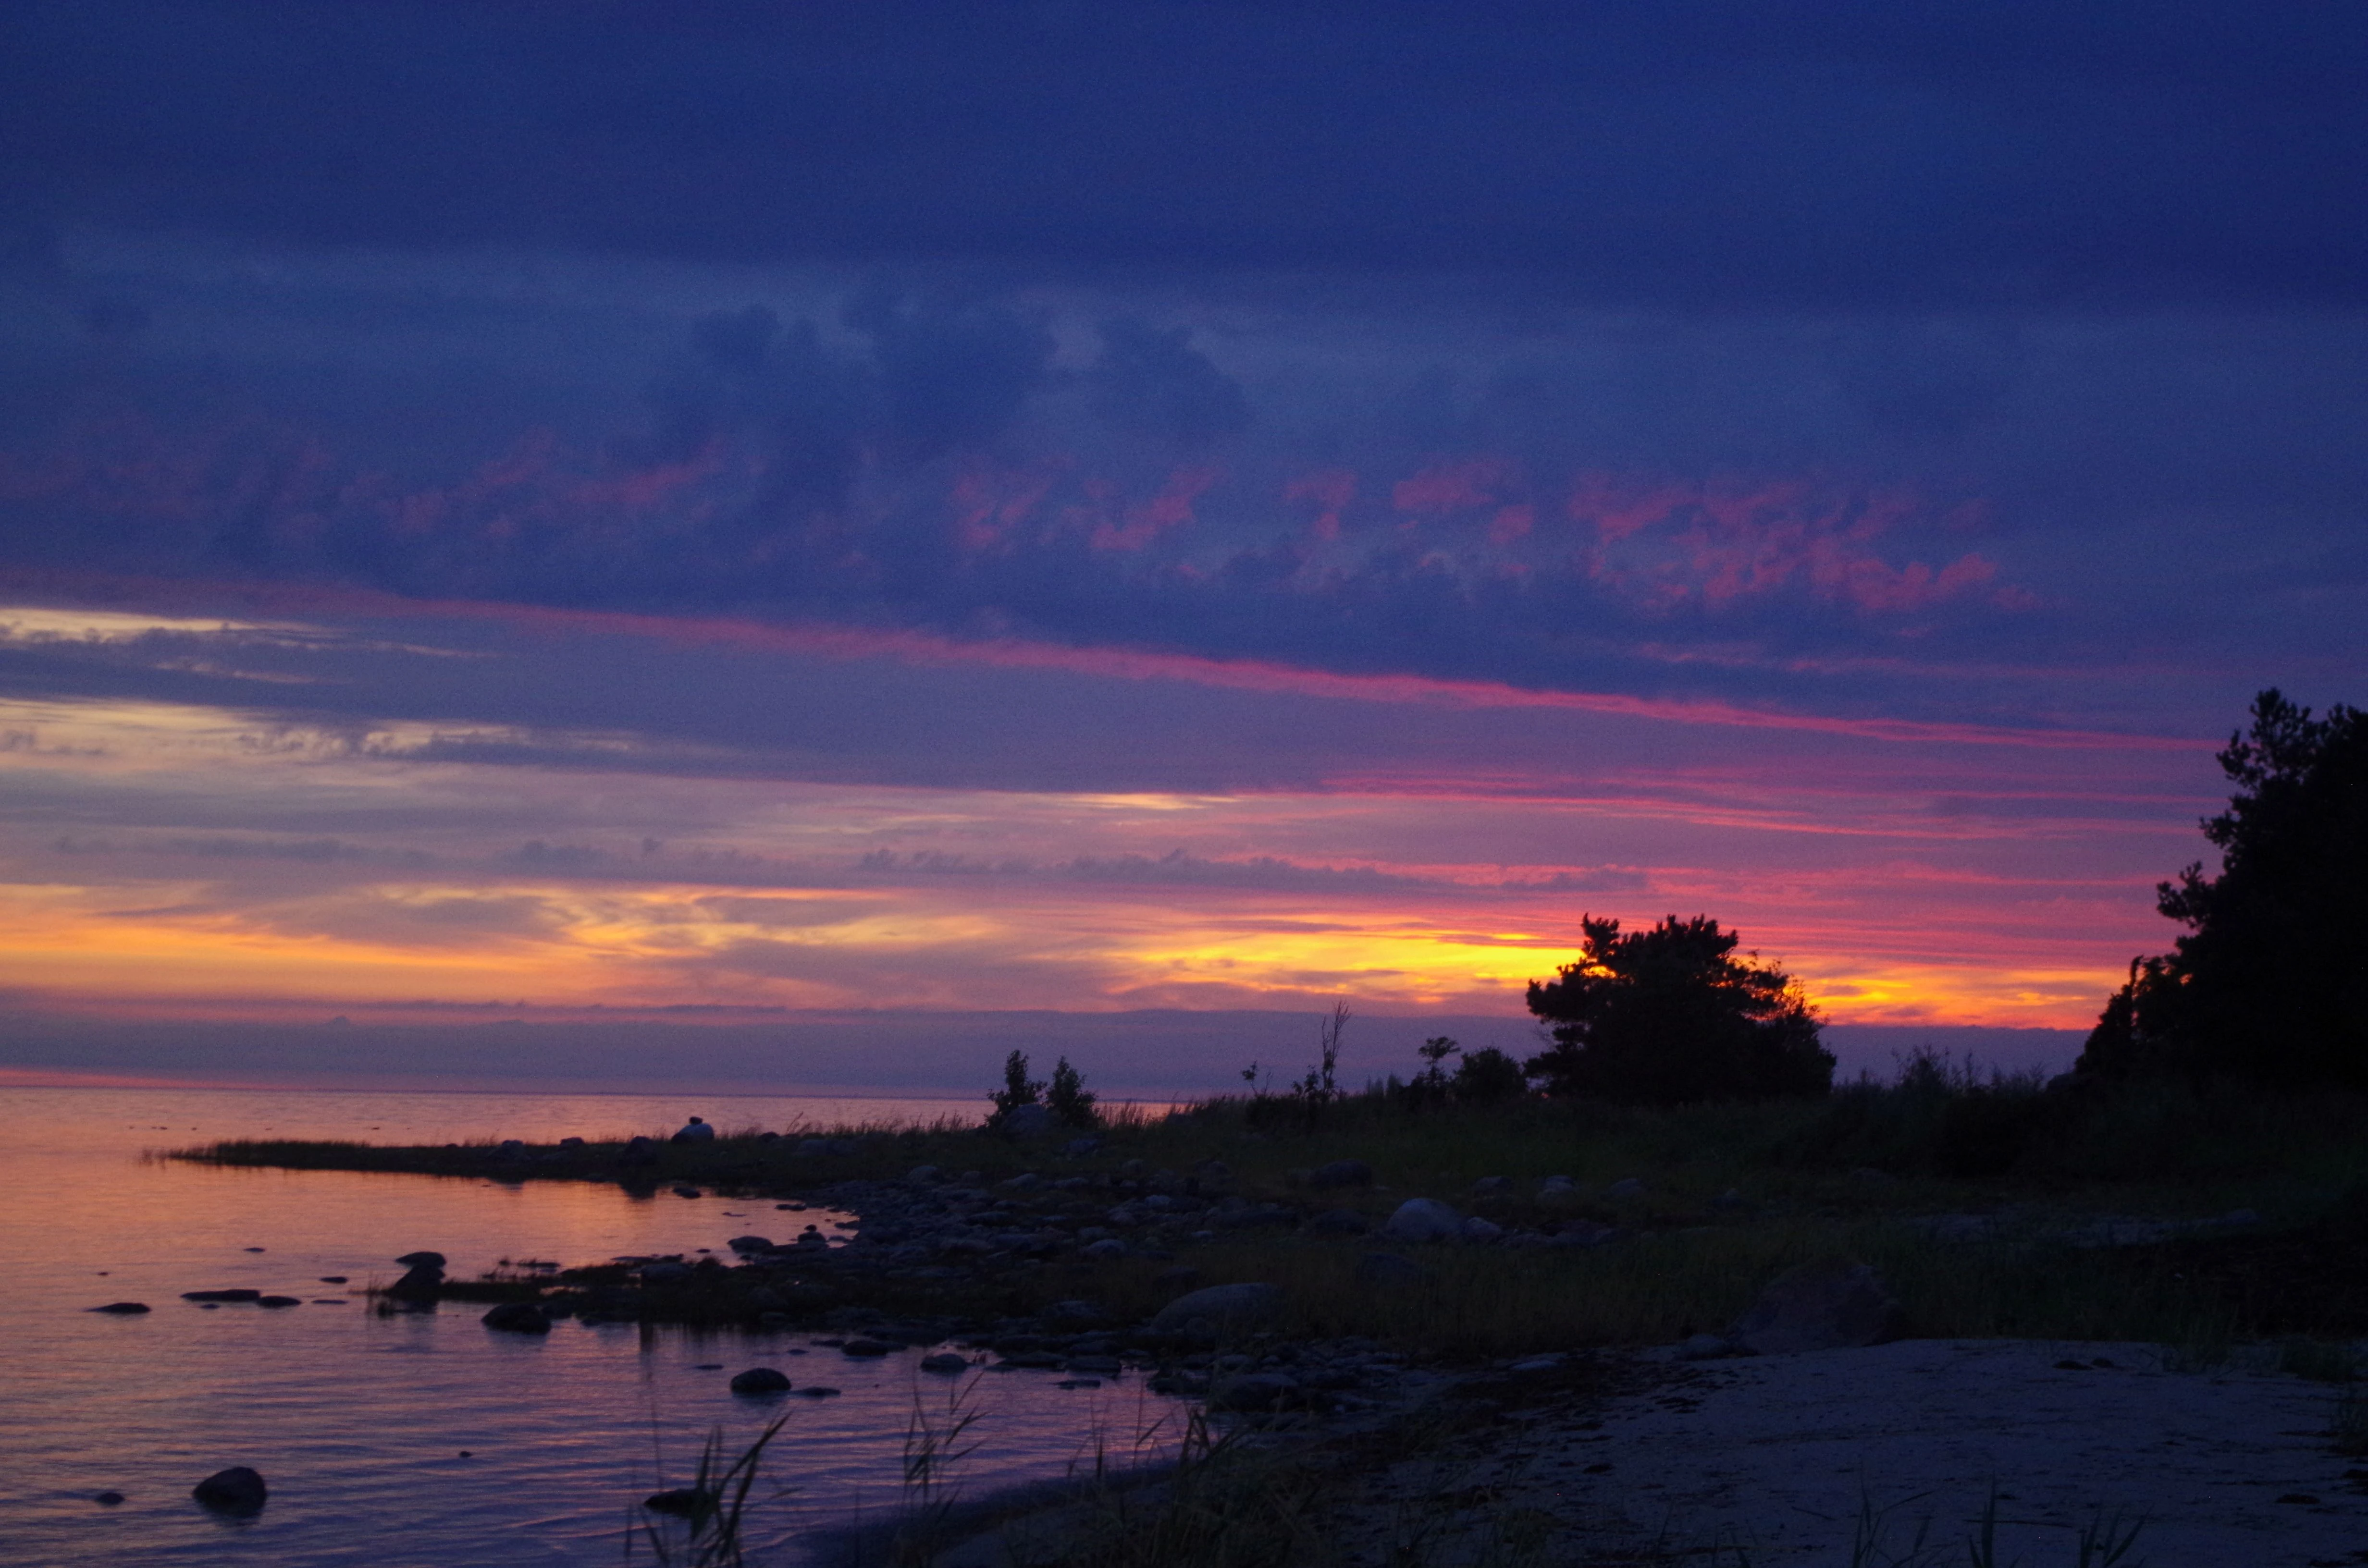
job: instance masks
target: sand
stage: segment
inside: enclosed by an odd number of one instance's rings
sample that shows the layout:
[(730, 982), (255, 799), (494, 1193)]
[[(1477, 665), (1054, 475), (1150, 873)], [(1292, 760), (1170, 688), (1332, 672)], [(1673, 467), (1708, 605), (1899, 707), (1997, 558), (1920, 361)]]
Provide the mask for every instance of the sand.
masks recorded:
[(1869, 1562), (1898, 1561), (1922, 1528), (1931, 1561), (1962, 1563), (1994, 1483), (1998, 1490), (1997, 1562), (2040, 1568), (2077, 1563), (2079, 1531), (2103, 1516), (2146, 1521), (2125, 1566), (2143, 1561), (2159, 1568), (2279, 1568), (2368, 1562), (2368, 1469), (2332, 1451), (2336, 1389), (2269, 1370), (2167, 1371), (2157, 1346), (1915, 1340), (1868, 1348), (1674, 1366), (1663, 1387), (1615, 1397), (1594, 1409), (1507, 1417), (1492, 1440), (1393, 1471), (1389, 1493), (1495, 1494), (1471, 1518), (1547, 1531), (1546, 1562), (1645, 1561), (1654, 1550), (1691, 1561), (1767, 1565), (1849, 1563), (1863, 1506), (1878, 1511), (1884, 1550)]

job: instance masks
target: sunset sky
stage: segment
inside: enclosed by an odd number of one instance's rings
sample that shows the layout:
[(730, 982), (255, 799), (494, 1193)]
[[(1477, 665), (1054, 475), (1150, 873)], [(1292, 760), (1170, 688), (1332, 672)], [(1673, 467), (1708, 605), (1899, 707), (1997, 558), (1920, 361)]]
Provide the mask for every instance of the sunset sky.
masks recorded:
[[(451, 1025), (492, 1018), (793, 1025), (850, 1013), (1232, 1011), (1519, 1017), (1520, 987), (1568, 958), (1583, 915), (1713, 915), (1795, 973), (1836, 1024), (2084, 1028), (2133, 955), (2168, 945), (2151, 884), (2207, 852), (2195, 824), (2226, 793), (2212, 755), (2267, 685), (2316, 707), (2368, 695), (2368, 22), (2357, 9), (2153, 4), (1248, 5), (22, 3), (0, 27), (0, 1066), (115, 1067), (88, 1028)], [(387, 1070), (385, 1035), (307, 1047), (315, 1069)], [(840, 1082), (891, 1065), (823, 1033), (804, 1065)]]

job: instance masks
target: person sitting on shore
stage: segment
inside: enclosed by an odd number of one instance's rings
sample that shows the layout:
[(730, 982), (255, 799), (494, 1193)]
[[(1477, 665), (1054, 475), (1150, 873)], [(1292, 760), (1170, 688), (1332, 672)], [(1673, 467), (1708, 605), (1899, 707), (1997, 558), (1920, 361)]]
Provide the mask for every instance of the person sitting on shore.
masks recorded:
[(715, 1129), (698, 1116), (691, 1116), (685, 1126), (672, 1136), (671, 1142), (678, 1144), (712, 1141), (716, 1137)]

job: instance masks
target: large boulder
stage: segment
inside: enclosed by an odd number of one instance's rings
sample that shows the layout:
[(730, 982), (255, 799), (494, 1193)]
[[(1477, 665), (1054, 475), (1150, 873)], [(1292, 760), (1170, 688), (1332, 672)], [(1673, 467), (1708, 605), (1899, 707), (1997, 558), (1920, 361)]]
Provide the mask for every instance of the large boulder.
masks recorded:
[(250, 1516), (260, 1512), (268, 1500), (268, 1487), (264, 1478), (252, 1468), (241, 1466), (222, 1470), (205, 1478), (193, 1488), (192, 1494), (202, 1506), (221, 1513)]
[(1150, 1328), (1158, 1333), (1190, 1333), (1195, 1322), (1205, 1323), (1211, 1331), (1248, 1328), (1270, 1321), (1281, 1313), (1284, 1293), (1275, 1285), (1259, 1281), (1206, 1287), (1187, 1293), (1167, 1303), (1151, 1321)]
[(1452, 1242), (1460, 1239), (1463, 1217), (1452, 1206), (1437, 1199), (1417, 1198), (1406, 1200), (1393, 1213), (1383, 1229), (1391, 1239), (1406, 1243)]
[(1903, 1312), (1871, 1267), (1837, 1256), (1800, 1266), (1775, 1278), (1724, 1337), (1736, 1346), (1760, 1355), (1873, 1346), (1899, 1338), (1905, 1331)]
[(1018, 1105), (999, 1113), (994, 1119), (995, 1128), (1004, 1134), (1016, 1137), (1033, 1137), (1048, 1134), (1055, 1131), (1058, 1124), (1052, 1111), (1042, 1105)]

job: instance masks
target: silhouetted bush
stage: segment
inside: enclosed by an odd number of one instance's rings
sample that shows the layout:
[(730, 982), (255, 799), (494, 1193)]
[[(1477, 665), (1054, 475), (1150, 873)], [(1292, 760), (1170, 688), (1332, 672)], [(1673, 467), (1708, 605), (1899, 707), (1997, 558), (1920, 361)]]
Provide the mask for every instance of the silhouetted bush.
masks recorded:
[(1081, 1131), (1091, 1131), (1100, 1126), (1101, 1119), (1096, 1108), (1097, 1096), (1084, 1087), (1081, 1074), (1063, 1057), (1058, 1059), (1045, 1093), (1045, 1104), (1057, 1121), (1065, 1126)]
[(1834, 1058), (1820, 1045), (1818, 1022), (1790, 976), (1772, 965), (1734, 956), (1740, 938), (1704, 915), (1682, 922), (1673, 915), (1648, 929), (1622, 935), (1618, 920), (1582, 916), (1582, 955), (1551, 982), (1531, 983), (1526, 996), (1531, 1012), (1553, 1023), (1554, 1048), (1528, 1060), (1523, 1069), (1552, 1095), (1655, 1105), (1822, 1094), (1830, 1086)]
[(2256, 697), (2249, 733), (2236, 734), (2217, 760), (2236, 788), (2226, 811), (2203, 823), (2203, 834), (2222, 854), (2222, 872), (2207, 879), (2199, 861), (2157, 889), (2159, 912), (2189, 927), (2170, 954), (2133, 960), (2129, 979), (2104, 1007), (2075, 1071), (2085, 1078), (2113, 1080), (2173, 1074), (2199, 1082), (2227, 1075), (2293, 1088), (2368, 1088), (2368, 715), (2340, 704), (2318, 721), (2271, 688)]
[(1527, 1078), (1521, 1062), (1498, 1048), (1487, 1047), (1464, 1053), (1450, 1083), (1450, 1091), (1457, 1103), (1471, 1105), (1496, 1105), (1517, 1099), (1528, 1093)]

